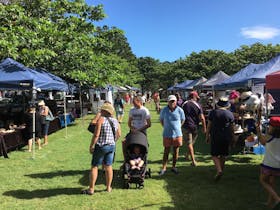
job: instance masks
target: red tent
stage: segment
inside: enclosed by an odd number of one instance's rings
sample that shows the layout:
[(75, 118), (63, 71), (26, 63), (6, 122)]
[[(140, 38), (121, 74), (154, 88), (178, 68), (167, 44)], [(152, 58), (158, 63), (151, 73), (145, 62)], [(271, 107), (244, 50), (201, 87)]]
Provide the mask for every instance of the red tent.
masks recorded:
[(269, 74), (266, 77), (266, 87), (268, 90), (275, 89), (279, 89), (280, 91), (280, 69), (279, 71)]
[(266, 77), (266, 85), (267, 93), (271, 94), (271, 95), (276, 102), (274, 104), (273, 102), (274, 109), (272, 110), (271, 111), (270, 115), (272, 116), (274, 115), (279, 116), (280, 114), (280, 78), (280, 69), (279, 71), (269, 74)]

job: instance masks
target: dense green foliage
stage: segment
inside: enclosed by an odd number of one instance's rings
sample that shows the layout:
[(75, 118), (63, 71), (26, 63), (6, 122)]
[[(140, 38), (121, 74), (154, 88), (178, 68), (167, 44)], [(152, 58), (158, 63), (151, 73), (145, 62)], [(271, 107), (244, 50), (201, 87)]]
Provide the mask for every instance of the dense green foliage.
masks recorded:
[(102, 20), (106, 16), (102, 5), (87, 5), (85, 0), (54, 0), (50, 1), (42, 0), (11, 0), (5, 2), (10, 4), (0, 4), (0, 59), (10, 57), (28, 66), (44, 68), (57, 75), (92, 86), (101, 86), (105, 84), (124, 84), (141, 86), (143, 91), (150, 90), (165, 89), (177, 82), (181, 82), (187, 79), (195, 79), (203, 76), (207, 78), (220, 70), (231, 75), (250, 63), (264, 63), (280, 52), (280, 45), (276, 45), (256, 43), (250, 46), (244, 45), (232, 52), (228, 53), (218, 50), (209, 50), (198, 52), (193, 52), (184, 58), (180, 58), (172, 62), (162, 62), (150, 57), (144, 57), (136, 58), (129, 44), (124, 31), (113, 26), (96, 26), (98, 21)]
[[(17, 0), (13, 4), (5, 5), (0, 5), (0, 59), (10, 57), (31, 67), (41, 67), (61, 76), (92, 85), (99, 86), (108, 83), (116, 83), (120, 81), (126, 82), (126, 72), (136, 68), (130, 68), (135, 59), (125, 37), (123, 32), (119, 29), (106, 27), (100, 28), (94, 26), (94, 22), (101, 20), (106, 16), (101, 5), (93, 6), (87, 5), (84, 0), (76, 0), (72, 1), (62, 0), (49, 1), (41, 0), (32, 1), (26, 0)], [(129, 83), (134, 82), (129, 77)]]

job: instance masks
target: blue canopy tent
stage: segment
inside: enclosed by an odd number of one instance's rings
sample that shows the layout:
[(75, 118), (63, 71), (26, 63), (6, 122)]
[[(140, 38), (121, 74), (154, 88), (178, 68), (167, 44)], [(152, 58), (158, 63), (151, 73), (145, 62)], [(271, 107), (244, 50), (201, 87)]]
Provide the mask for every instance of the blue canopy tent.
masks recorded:
[(212, 76), (206, 81), (199, 84), (195, 86), (194, 85), (194, 89), (211, 90), (213, 90), (214, 85), (218, 84), (231, 77), (222, 71), (218, 71), (217, 73)]
[(236, 73), (231, 77), (223, 82), (214, 86), (215, 91), (216, 90), (220, 90), (233, 89), (250, 87), (257, 84), (265, 83), (265, 76), (276, 71), (280, 69), (280, 55), (278, 55), (265, 63), (261, 64), (254, 64), (252, 63), (247, 66)]
[(196, 86), (206, 81), (207, 79), (204, 77), (200, 77), (202, 78), (199, 78), (195, 80), (194, 80), (190, 83), (182, 88), (184, 88), (184, 90), (193, 90), (195, 86)]
[(193, 83), (193, 80), (186, 80), (186, 81), (179, 83), (173, 86), (168, 88), (167, 90), (169, 91), (184, 90), (184, 87), (188, 86), (192, 81)]
[(43, 75), (51, 80), (52, 80), (51, 84), (49, 83), (47, 87), (50, 87), (48, 86), (52, 85), (52, 90), (59, 90), (65, 92), (73, 92), (72, 90), (72, 86), (66, 82), (66, 81), (59, 77), (43, 69), (37, 68), (36, 67), (35, 71)]
[(50, 91), (55, 90), (59, 91), (70, 92), (67, 84), (57, 77), (51, 74), (46, 71), (38, 69), (36, 70), (29, 68), (18, 62), (10, 58), (7, 58), (0, 63), (0, 89), (19, 90), (32, 90), (32, 102), (34, 105), (37, 90), (46, 90)]
[(36, 89), (40, 88), (42, 90), (58, 90), (68, 92), (68, 85), (64, 82), (59, 81), (52, 78), (49, 73), (44, 72), (44, 74), (42, 70), (36, 70), (29, 68), (18, 62), (10, 58), (8, 58), (0, 63), (0, 89), (30, 89), (34, 88)]

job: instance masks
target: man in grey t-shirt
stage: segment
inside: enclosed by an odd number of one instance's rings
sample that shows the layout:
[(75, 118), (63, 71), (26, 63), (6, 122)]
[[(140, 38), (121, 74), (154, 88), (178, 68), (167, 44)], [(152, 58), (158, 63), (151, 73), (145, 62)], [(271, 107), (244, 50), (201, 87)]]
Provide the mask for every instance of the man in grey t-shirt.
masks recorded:
[[(147, 128), (151, 127), (151, 124), (150, 113), (148, 109), (142, 105), (142, 100), (140, 96), (137, 96), (133, 98), (133, 103), (134, 107), (132, 108), (131, 109), (129, 113), (128, 126), (130, 129), (130, 133), (139, 131), (145, 133), (143, 134), (147, 135), (146, 132)], [(126, 139), (124, 139), (122, 143), (123, 153), (125, 159), (126, 148), (125, 147)]]

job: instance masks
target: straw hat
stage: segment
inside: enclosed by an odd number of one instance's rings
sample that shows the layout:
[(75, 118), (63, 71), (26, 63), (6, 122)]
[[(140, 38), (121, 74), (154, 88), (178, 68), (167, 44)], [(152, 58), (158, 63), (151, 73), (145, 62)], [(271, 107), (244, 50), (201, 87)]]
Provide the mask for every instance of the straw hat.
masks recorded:
[(113, 106), (109, 103), (105, 103), (101, 106), (101, 110), (105, 111), (112, 115), (114, 114), (114, 110), (115, 111)]
[(243, 116), (243, 119), (254, 119), (254, 116), (250, 115), (249, 113), (245, 113)]
[(38, 102), (38, 105), (41, 106), (45, 106), (45, 102), (42, 100)]

